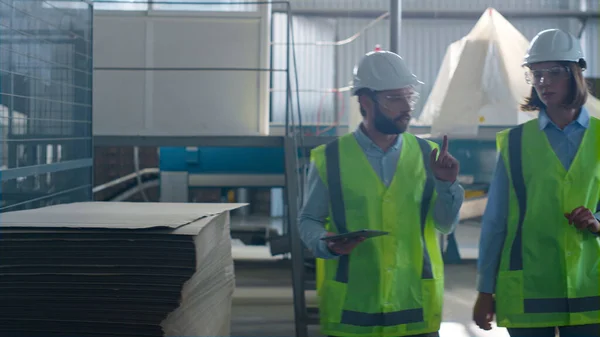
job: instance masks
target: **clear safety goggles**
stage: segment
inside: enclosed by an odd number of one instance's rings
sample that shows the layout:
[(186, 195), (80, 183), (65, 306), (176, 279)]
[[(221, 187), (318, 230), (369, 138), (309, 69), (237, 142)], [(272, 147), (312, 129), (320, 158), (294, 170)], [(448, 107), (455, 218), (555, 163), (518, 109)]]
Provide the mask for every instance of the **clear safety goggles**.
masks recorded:
[(384, 108), (392, 112), (406, 111), (410, 111), (414, 110), (420, 96), (418, 92), (412, 89), (408, 89), (410, 90), (405, 90), (405, 93), (397, 95), (379, 95), (375, 96), (377, 102)]
[(544, 84), (548, 85), (554, 82), (557, 82), (569, 78), (571, 74), (569, 67), (560, 66), (556, 66), (551, 68), (545, 69), (538, 69), (534, 70), (530, 69), (526, 71), (525, 76), (526, 82), (531, 85), (540, 85)]

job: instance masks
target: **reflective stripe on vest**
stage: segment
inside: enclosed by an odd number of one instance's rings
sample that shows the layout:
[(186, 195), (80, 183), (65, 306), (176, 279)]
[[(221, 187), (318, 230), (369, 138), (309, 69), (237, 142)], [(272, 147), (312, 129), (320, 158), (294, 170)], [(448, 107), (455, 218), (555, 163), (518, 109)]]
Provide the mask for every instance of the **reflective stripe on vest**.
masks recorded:
[[(523, 226), (527, 208), (527, 191), (524, 179), (522, 164), (522, 141), (524, 125), (522, 124), (509, 131), (508, 136), (508, 152), (511, 178), (513, 187), (517, 200), (519, 212), (516, 234), (512, 244), (510, 252), (509, 271), (523, 271)], [(537, 299), (525, 298), (523, 304), (523, 313), (528, 314), (569, 313), (575, 313), (600, 310), (600, 296), (589, 296), (591, 297), (571, 298), (539, 298)], [(600, 202), (597, 207), (600, 209)]]
[[(347, 233), (344, 202), (342, 190), (339, 150), (339, 138), (326, 145), (325, 149), (327, 181), (333, 221), (340, 234)], [(342, 314), (341, 323), (359, 326), (394, 326), (404, 324), (424, 322), (424, 315), (423, 308), (383, 313), (368, 313), (344, 310)], [(431, 145), (425, 140), (417, 138), (421, 150), (427, 176), (422, 197), (420, 213), (421, 239), (425, 242), (424, 232), (434, 190), (434, 178), (429, 166), (429, 156), (431, 152)], [(342, 283), (348, 283), (349, 261), (350, 255), (342, 255), (339, 259), (335, 280)], [(429, 253), (425, 244), (423, 244), (423, 258), (422, 279), (433, 279), (433, 274)]]

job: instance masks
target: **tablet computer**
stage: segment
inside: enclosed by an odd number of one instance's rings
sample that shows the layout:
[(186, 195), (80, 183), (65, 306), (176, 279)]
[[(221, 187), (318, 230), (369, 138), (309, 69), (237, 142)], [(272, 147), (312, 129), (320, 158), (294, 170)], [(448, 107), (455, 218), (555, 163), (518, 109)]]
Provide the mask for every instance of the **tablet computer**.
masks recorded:
[(321, 238), (321, 240), (328, 241), (336, 241), (344, 239), (350, 239), (348, 240), (356, 239), (360, 237), (369, 238), (386, 235), (390, 232), (376, 230), (364, 229), (360, 230), (343, 234), (334, 235), (332, 236), (328, 236)]

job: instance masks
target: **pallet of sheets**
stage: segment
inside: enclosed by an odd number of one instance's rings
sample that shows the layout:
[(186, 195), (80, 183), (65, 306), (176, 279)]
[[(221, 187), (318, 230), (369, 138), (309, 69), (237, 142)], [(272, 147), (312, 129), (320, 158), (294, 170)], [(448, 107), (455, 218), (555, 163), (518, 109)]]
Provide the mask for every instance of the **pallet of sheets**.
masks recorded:
[(60, 205), (31, 210), (0, 213), (0, 328), (0, 336), (190, 336), (224, 336), (229, 334), (232, 297), (235, 285), (229, 225), (229, 211), (244, 205), (234, 204), (87, 202)]

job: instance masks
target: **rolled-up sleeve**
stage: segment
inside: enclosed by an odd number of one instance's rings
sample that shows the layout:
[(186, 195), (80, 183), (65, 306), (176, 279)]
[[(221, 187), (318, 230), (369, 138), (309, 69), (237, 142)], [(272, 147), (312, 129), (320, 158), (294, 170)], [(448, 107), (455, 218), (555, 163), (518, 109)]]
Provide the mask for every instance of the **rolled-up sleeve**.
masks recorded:
[(433, 216), (437, 229), (444, 234), (448, 234), (454, 231), (459, 221), (460, 213), (460, 209), (464, 200), (464, 188), (456, 181), (452, 183), (438, 180), (436, 178), (435, 185), (437, 194), (437, 198), (435, 203)]
[(305, 200), (298, 219), (298, 227), (301, 239), (308, 249), (318, 258), (329, 259), (338, 257), (338, 255), (332, 253), (328, 248), (325, 241), (321, 240), (327, 233), (324, 226), (325, 221), (329, 214), (329, 197), (328, 190), (321, 178), (315, 166), (311, 162), (307, 180), (307, 192)]

